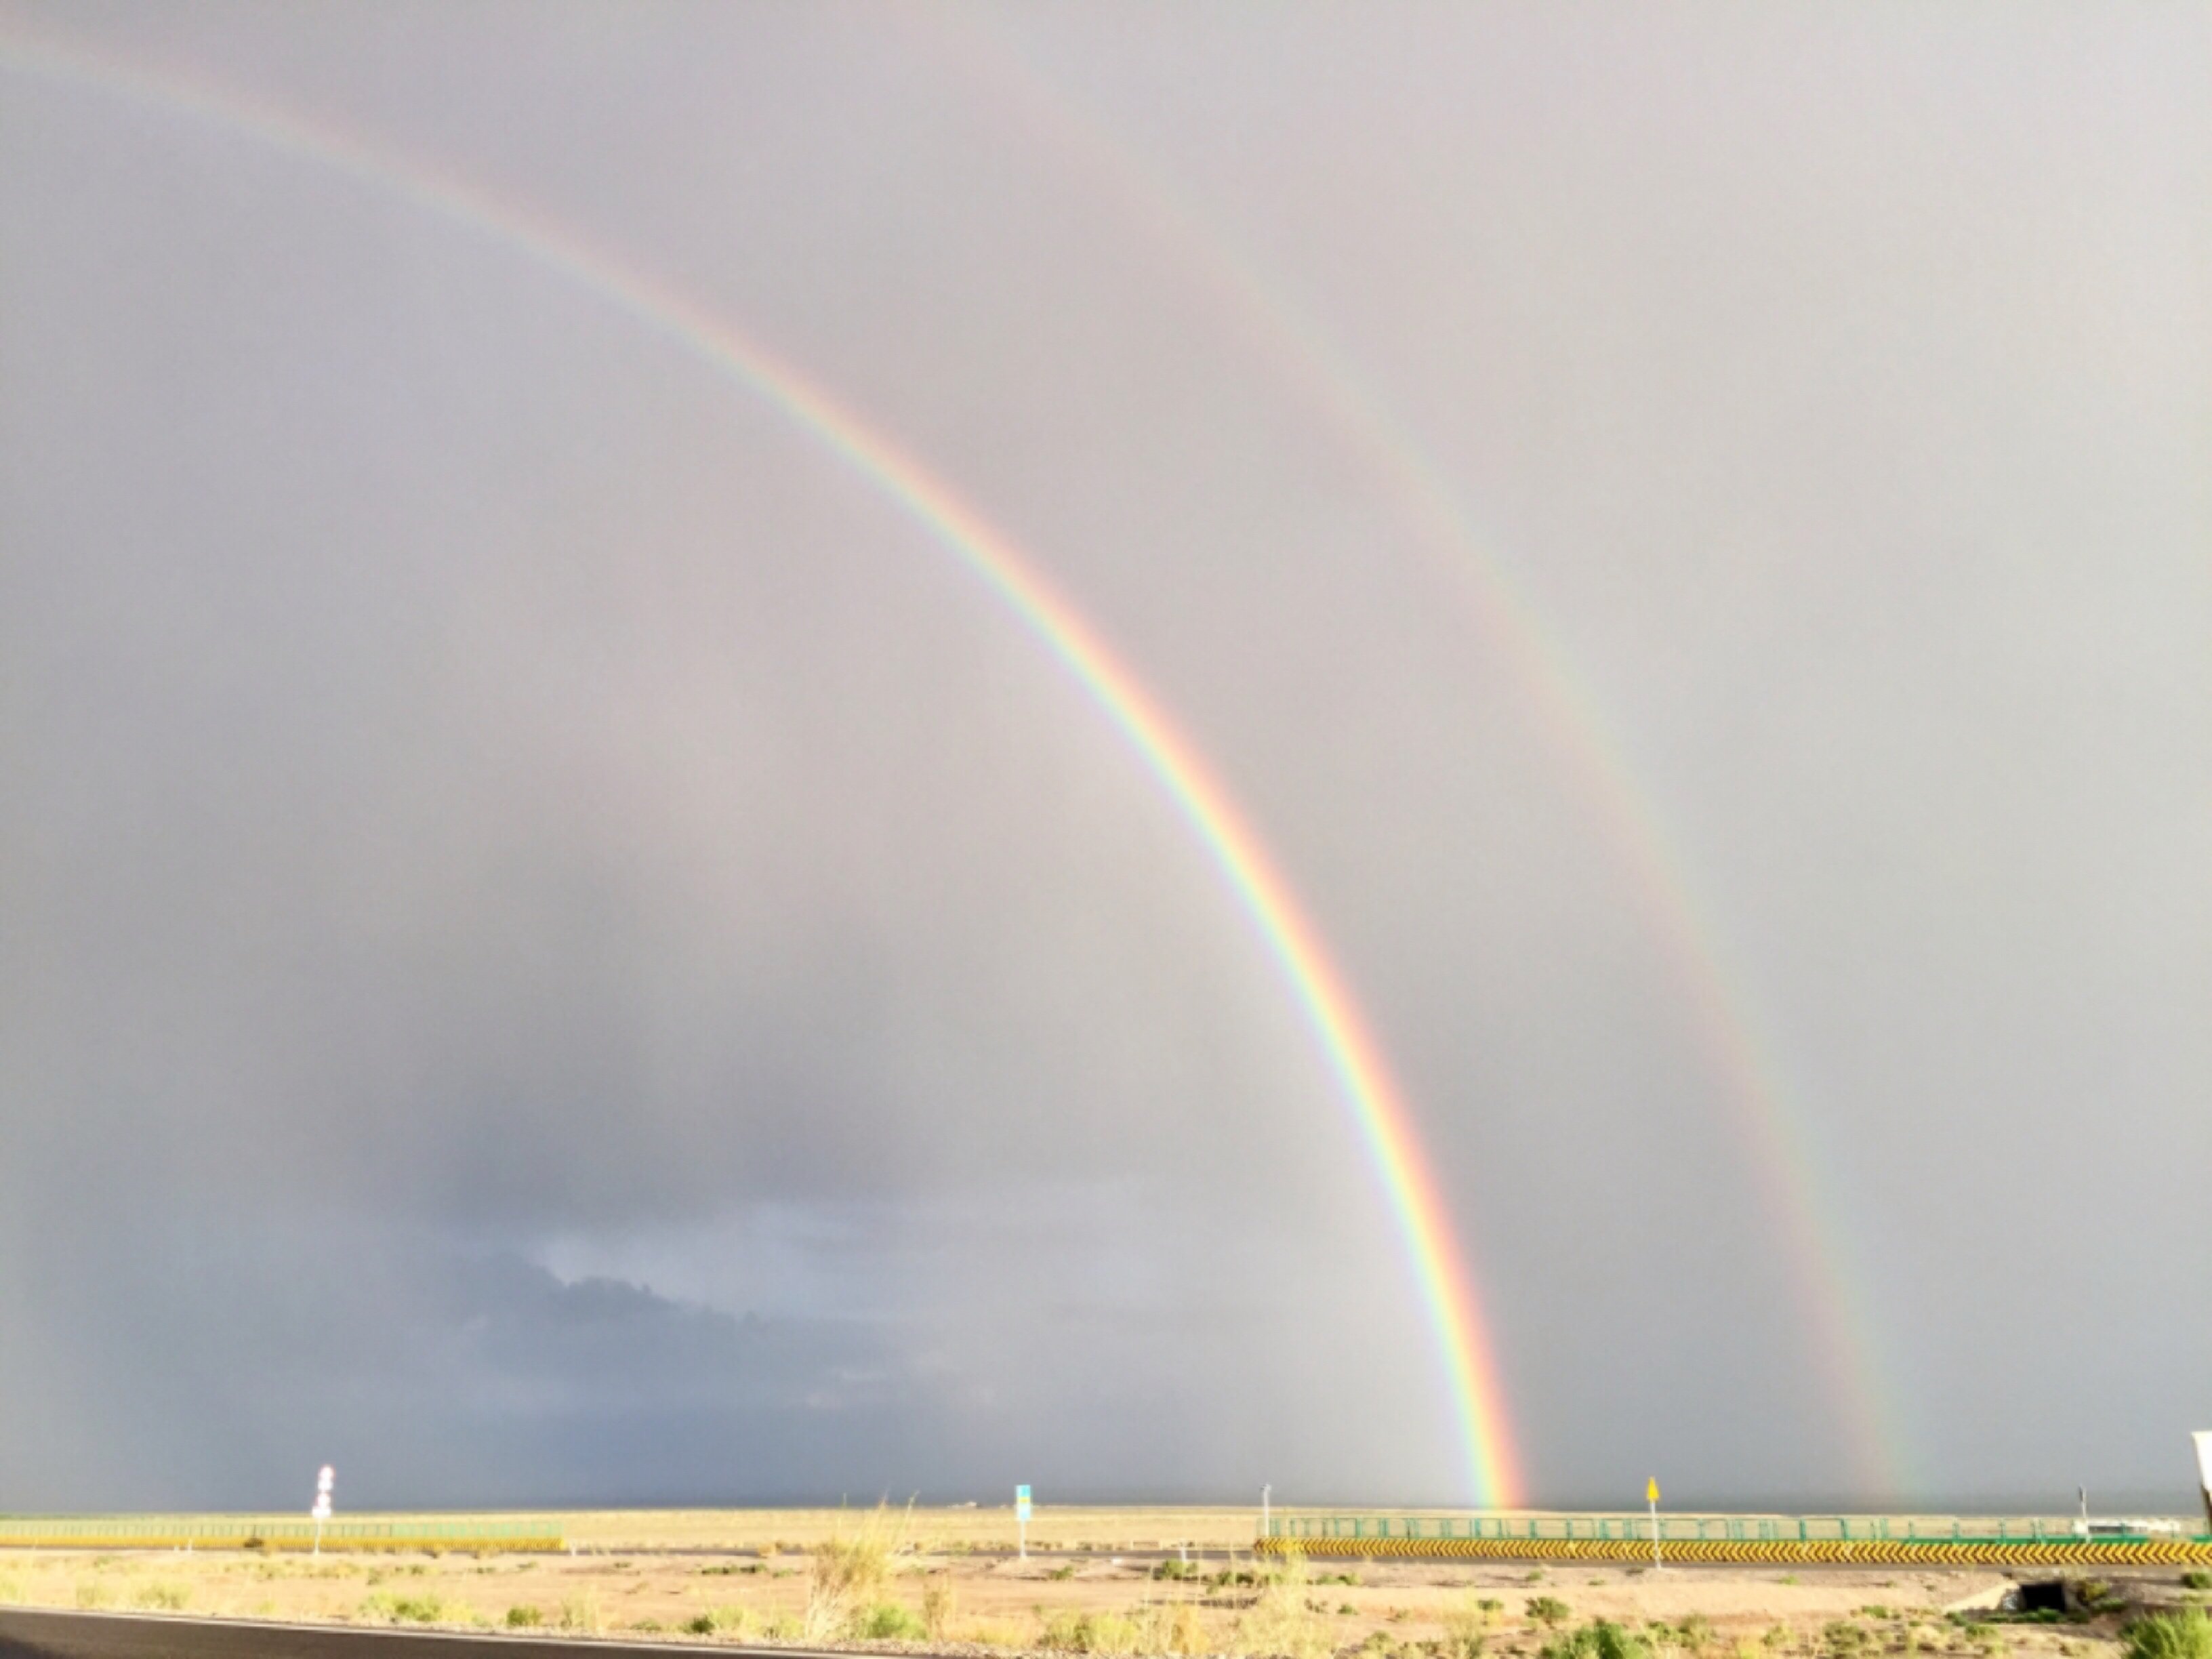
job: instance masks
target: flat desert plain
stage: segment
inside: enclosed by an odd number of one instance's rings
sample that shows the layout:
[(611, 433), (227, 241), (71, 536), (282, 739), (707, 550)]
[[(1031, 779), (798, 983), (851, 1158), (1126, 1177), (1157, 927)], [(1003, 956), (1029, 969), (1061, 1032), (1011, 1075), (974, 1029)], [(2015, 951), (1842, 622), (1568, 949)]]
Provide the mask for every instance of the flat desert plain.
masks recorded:
[(2113, 1580), (2112, 1611), (2086, 1621), (2039, 1626), (1990, 1614), (2009, 1580), (1991, 1571), (1577, 1567), (1316, 1559), (1286, 1564), (1253, 1559), (1254, 1515), (1244, 1510), (1039, 1509), (1026, 1560), (1009, 1555), (1013, 1522), (1007, 1510), (581, 1511), (549, 1517), (569, 1545), (562, 1554), (309, 1555), (242, 1552), (0, 1550), (0, 1602), (53, 1607), (132, 1609), (282, 1620), (564, 1632), (697, 1642), (844, 1645), (858, 1650), (1128, 1654), (1358, 1655), (1360, 1659), (1532, 1659), (1598, 1619), (1638, 1636), (1654, 1659), (1872, 1659), (1886, 1653), (2112, 1659), (2129, 1613), (2200, 1600), (2172, 1571)]

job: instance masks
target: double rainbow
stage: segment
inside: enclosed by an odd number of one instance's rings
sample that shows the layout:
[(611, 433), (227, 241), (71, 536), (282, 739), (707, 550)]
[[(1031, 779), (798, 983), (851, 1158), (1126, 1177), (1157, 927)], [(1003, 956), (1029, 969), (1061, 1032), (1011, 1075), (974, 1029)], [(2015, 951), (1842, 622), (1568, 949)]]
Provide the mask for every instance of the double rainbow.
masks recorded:
[(1517, 686), (1613, 850), (1652, 937), (1671, 963), (1684, 1014), (1702, 1049), (1795, 1286), (1814, 1368), (1831, 1395), (1838, 1436), (1863, 1488), (1888, 1494), (1911, 1490), (1911, 1456), (1885, 1375), (1864, 1273), (1808, 1112), (1712, 904), (1601, 700), (1491, 541), (1479, 533), (1449, 476), (1305, 303), (1234, 243), (1223, 218), (1085, 107), (1066, 85), (1033, 66), (1012, 31), (969, 14), (941, 9), (918, 15), (917, 41), (940, 47), (941, 66), (972, 78), (987, 105), (997, 106), (1119, 210), (1126, 227), (1160, 245), (1165, 258), (1216, 301), (1218, 316), (1380, 483), (1446, 593)]

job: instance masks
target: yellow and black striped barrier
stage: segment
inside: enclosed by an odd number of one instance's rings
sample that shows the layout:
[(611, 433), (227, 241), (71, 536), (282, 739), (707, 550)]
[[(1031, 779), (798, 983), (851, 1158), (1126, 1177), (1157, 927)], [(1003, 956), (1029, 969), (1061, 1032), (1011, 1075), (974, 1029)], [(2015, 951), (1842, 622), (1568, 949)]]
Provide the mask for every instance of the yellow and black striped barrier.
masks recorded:
[[(1662, 1559), (1669, 1565), (1928, 1566), (1932, 1567), (2156, 1567), (2212, 1566), (2212, 1537), (2093, 1539), (2060, 1536), (2040, 1539), (1897, 1539), (1864, 1538), (1662, 1539)], [(1653, 1543), (1645, 1537), (1494, 1536), (1491, 1537), (1273, 1535), (1256, 1540), (1258, 1553), (1340, 1557), (1405, 1558), (1650, 1565)]]

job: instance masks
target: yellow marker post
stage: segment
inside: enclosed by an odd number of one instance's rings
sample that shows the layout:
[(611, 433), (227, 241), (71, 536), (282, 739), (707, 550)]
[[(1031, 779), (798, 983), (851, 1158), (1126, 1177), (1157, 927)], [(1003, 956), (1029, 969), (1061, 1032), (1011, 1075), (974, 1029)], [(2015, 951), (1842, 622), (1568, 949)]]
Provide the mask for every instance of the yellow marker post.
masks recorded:
[(1656, 1507), (1660, 1496), (1660, 1490), (1655, 1476), (1647, 1480), (1647, 1502), (1650, 1507), (1654, 1570), (1659, 1569), (1662, 1564), (1659, 1525), (1656, 1512)]

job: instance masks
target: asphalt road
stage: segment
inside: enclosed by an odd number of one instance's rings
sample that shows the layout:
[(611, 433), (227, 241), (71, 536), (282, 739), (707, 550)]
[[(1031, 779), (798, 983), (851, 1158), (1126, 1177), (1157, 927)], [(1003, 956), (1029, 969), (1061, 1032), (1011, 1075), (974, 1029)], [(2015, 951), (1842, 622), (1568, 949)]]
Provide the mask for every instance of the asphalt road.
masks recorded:
[[(386, 1628), (270, 1624), (228, 1620), (0, 1608), (0, 1659), (605, 1659), (610, 1653), (678, 1654), (701, 1659), (702, 1645), (404, 1631)], [(752, 1649), (717, 1644), (711, 1651), (722, 1659), (853, 1659), (851, 1655), (819, 1655), (787, 1648)]]

